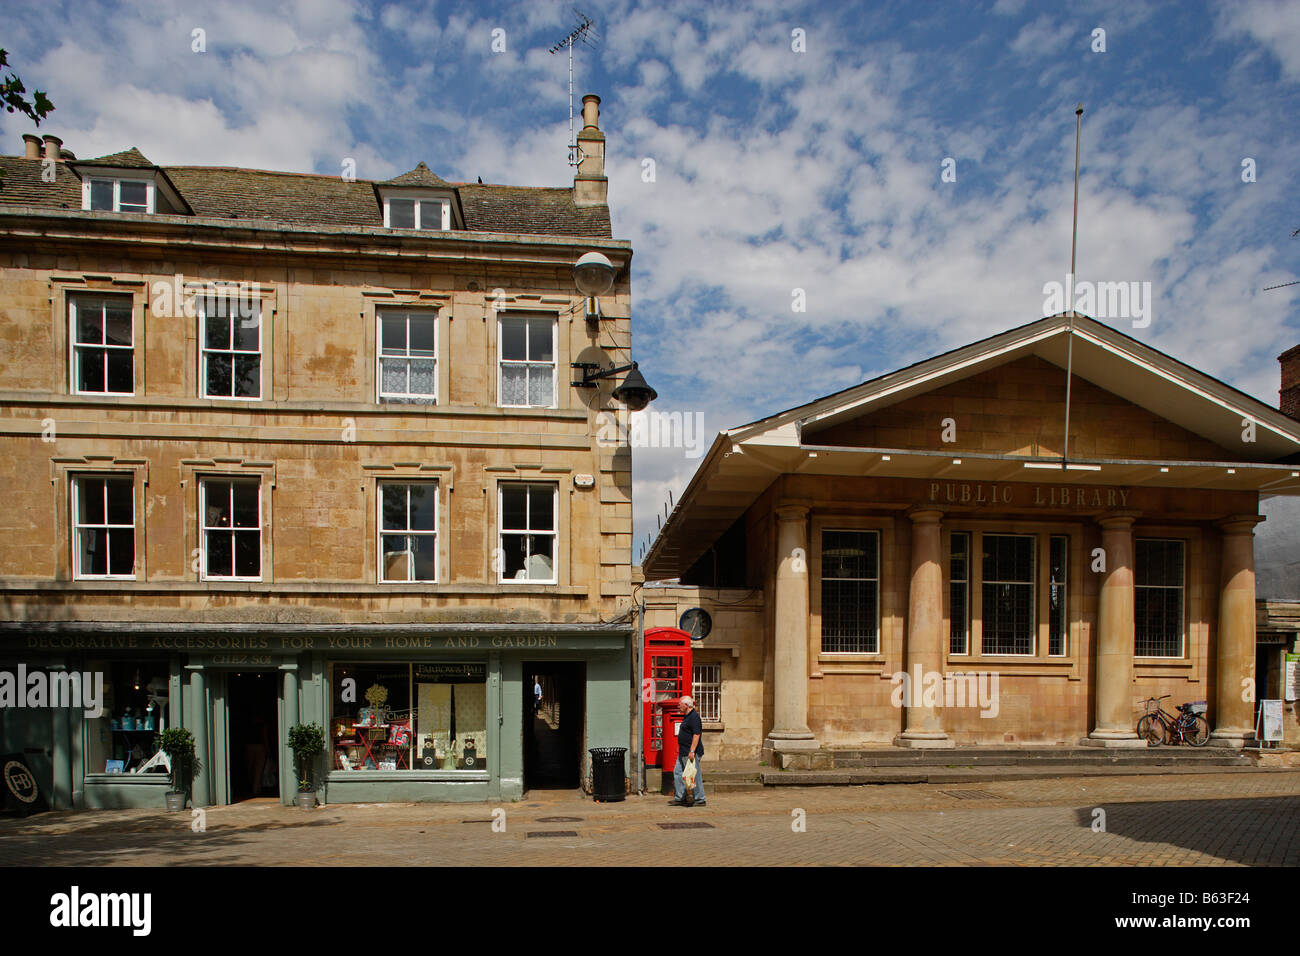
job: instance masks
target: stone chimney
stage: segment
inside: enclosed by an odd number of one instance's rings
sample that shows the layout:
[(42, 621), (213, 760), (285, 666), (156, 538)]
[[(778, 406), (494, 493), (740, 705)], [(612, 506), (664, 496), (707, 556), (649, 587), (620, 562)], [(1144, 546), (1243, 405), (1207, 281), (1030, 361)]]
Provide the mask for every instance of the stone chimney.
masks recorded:
[(28, 133), (23, 135), (24, 147), (24, 158), (29, 159), (40, 159), (42, 151), (42, 141), (40, 137), (34, 134)]
[(60, 150), (63, 141), (58, 137), (51, 134), (47, 134), (43, 137), (44, 141), (44, 159), (60, 160)]
[(1281, 368), (1281, 380), (1279, 409), (1285, 414), (1294, 419), (1300, 420), (1300, 344), (1283, 353), (1278, 358)]
[(583, 97), (583, 128), (576, 136), (577, 144), (583, 154), (575, 175), (573, 193), (575, 204), (579, 206), (607, 205), (608, 183), (604, 168), (605, 152), (605, 136), (598, 126), (600, 98), (592, 93)]

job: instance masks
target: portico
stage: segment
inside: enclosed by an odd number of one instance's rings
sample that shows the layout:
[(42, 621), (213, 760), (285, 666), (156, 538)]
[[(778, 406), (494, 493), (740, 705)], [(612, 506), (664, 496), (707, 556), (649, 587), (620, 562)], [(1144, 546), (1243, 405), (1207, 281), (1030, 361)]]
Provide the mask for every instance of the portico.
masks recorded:
[[(891, 744), (911, 748), (1032, 744), (1118, 748), (1147, 746), (1134, 732), (1144, 698), (1169, 694), (1171, 704), (1205, 699), (1215, 745), (1239, 747), (1253, 738), (1254, 607), (1253, 538), (1261, 494), (1300, 494), (1300, 423), (1099, 323), (1079, 316), (1047, 318), (719, 436), (644, 562), (647, 580), (673, 577), (698, 587), (762, 588), (767, 606), (720, 661), (725, 724), (728, 674), (747, 654), (761, 657), (764, 688), (761, 739), (722, 736), (732, 755)], [(1075, 336), (1070, 460), (1061, 459), (1066, 337)], [(956, 682), (999, 689), (987, 707), (934, 690)], [(1241, 421), (1255, 423), (1245, 442)]]

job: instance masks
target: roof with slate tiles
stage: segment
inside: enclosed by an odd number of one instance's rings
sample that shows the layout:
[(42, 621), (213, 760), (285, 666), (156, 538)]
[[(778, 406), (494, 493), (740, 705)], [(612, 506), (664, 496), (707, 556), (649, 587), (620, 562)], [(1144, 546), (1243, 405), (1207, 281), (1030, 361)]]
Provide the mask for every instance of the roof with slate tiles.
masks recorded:
[(154, 168), (155, 164), (148, 160), (136, 147), (132, 146), (125, 150), (97, 158), (73, 161), (78, 165), (89, 165), (122, 168)]
[(0, 206), (22, 205), (79, 210), (82, 202), (78, 167), (156, 169), (169, 181), (197, 217), (267, 220), (289, 224), (383, 227), (383, 210), (375, 189), (397, 187), (441, 188), (454, 191), (459, 197), (466, 231), (510, 234), (612, 238), (608, 206), (578, 207), (569, 187), (531, 187), (449, 182), (436, 175), (423, 162), (408, 172), (387, 181), (349, 180), (334, 176), (212, 166), (156, 166), (135, 147), (99, 158), (57, 163), (54, 183), (42, 181), (42, 160), (0, 155)]

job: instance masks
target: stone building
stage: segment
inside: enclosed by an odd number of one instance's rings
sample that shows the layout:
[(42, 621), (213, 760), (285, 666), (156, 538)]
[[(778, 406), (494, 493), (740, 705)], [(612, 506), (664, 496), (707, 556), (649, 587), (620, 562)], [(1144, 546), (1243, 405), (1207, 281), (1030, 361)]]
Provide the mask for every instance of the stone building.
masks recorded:
[[(1034, 322), (719, 435), (643, 560), (646, 589), (646, 626), (674, 624), (684, 608), (703, 606), (721, 625), (696, 647), (697, 674), (719, 683), (718, 708), (706, 730), (706, 748), (725, 758), (810, 749), (894, 744), (907, 747), (1008, 744), (1146, 746), (1134, 733), (1144, 698), (1170, 694), (1166, 705), (1206, 700), (1213, 744), (1240, 747), (1254, 735), (1256, 604), (1253, 541), (1262, 499), (1300, 495), (1300, 422), (1124, 334), (1083, 316), (1061, 315)], [(1295, 349), (1284, 357), (1283, 381), (1298, 382)], [(1068, 432), (1065, 369), (1073, 339)]]
[[(7, 492), (0, 520), (0, 668), (104, 675), (102, 713), (70, 706), (0, 712), (3, 751), (23, 752), (56, 807), (162, 806), (165, 775), (145, 772), (157, 729), (181, 725), (193, 730), (202, 763), (193, 802), (223, 804), (260, 791), (292, 802), (297, 783), (285, 741), (290, 725), (318, 720), (328, 734), (318, 795), (326, 801), (515, 799), (531, 785), (577, 786), (587, 774), (587, 747), (632, 745), (630, 684), (636, 629), (630, 585), (631, 480), (628, 444), (598, 436), (601, 411), (616, 408), (620, 374), (573, 383), (575, 361), (597, 373), (627, 364), (630, 346), (630, 243), (612, 238), (597, 97), (584, 98), (581, 161), (571, 186), (545, 189), (444, 181), (424, 165), (386, 182), (233, 168), (156, 165), (135, 149), (80, 161), (55, 136), (27, 137), (26, 155), (0, 157), (0, 468)], [(596, 288), (578, 289), (575, 262), (593, 252)]]

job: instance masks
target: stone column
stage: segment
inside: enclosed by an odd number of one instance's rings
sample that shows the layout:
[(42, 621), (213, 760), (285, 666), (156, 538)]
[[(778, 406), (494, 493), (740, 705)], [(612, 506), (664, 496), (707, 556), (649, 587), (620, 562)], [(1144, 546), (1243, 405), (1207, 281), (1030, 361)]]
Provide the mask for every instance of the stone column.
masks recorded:
[(1262, 518), (1256, 514), (1230, 517), (1219, 524), (1222, 534), (1221, 580), (1216, 655), (1217, 673), (1212, 746), (1241, 748), (1254, 737), (1254, 693), (1247, 694), (1248, 681), (1253, 681), (1256, 649), (1256, 599), (1253, 554), (1253, 528)]
[[(942, 678), (929, 675), (942, 675), (944, 659), (943, 598), (943, 572), (940, 526), (942, 512), (935, 510), (920, 510), (908, 514), (912, 521), (909, 607), (904, 666), (907, 677), (904, 683), (905, 730), (894, 740), (896, 745), (911, 748), (952, 748), (955, 744), (944, 731), (942, 719)], [(937, 682), (939, 690), (935, 703), (926, 705), (924, 692), (927, 682)]]
[(208, 744), (208, 704), (203, 665), (186, 665), (190, 672), (190, 714), (192, 723), (190, 729), (195, 741), (195, 752), (201, 764), (200, 771), (196, 773), (192, 782), (191, 798), (194, 807), (205, 807), (211, 805), (212, 799), (210, 783), (213, 773)]
[(1147, 742), (1136, 735), (1133, 698), (1135, 638), (1134, 553), (1132, 526), (1137, 514), (1131, 513), (1113, 513), (1099, 520), (1102, 530), (1106, 571), (1101, 585), (1098, 608), (1094, 686), (1096, 725), (1090, 735), (1080, 742), (1086, 745), (1114, 748), (1146, 748)]
[(774, 724), (763, 745), (764, 751), (816, 750), (818, 745), (807, 724), (808, 678), (809, 571), (807, 524), (809, 509), (804, 506), (778, 506), (777, 563), (775, 604), (774, 665)]

